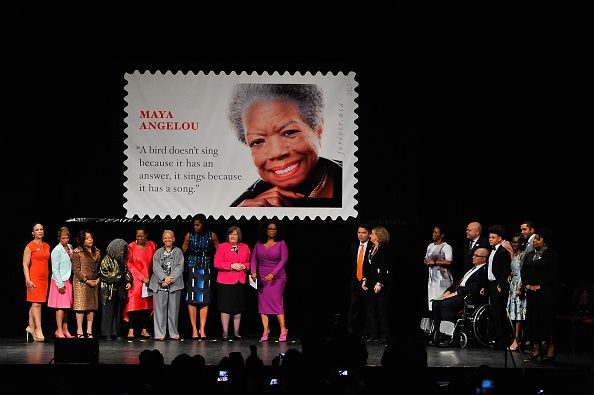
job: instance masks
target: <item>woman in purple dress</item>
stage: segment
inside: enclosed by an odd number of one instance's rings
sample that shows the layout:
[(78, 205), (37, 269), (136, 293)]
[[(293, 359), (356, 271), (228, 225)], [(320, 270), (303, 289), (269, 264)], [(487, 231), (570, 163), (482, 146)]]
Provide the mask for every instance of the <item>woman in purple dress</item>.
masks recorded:
[(284, 342), (287, 338), (288, 330), (286, 326), (283, 302), (283, 294), (286, 282), (285, 266), (288, 259), (288, 250), (284, 241), (280, 236), (280, 223), (273, 218), (262, 223), (259, 234), (259, 241), (255, 246), (251, 258), (251, 263), (252, 279), (258, 282), (258, 309), (261, 316), (263, 327), (263, 334), (260, 341), (267, 341), (269, 333), (269, 322), (268, 315), (272, 314), (276, 315), (280, 326), (280, 332), (279, 341)]

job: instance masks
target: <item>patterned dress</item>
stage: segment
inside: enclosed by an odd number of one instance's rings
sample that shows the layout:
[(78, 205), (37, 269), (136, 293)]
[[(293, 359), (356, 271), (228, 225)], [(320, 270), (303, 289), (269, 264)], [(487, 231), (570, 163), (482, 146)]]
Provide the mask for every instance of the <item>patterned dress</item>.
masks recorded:
[(514, 321), (521, 321), (525, 320), (526, 308), (526, 299), (518, 296), (514, 295), (515, 291), (519, 288), (521, 281), (521, 274), (520, 274), (522, 258), (523, 254), (518, 254), (513, 257), (511, 262), (512, 276), (507, 305), (507, 309), (510, 319)]
[(212, 257), (212, 236), (211, 232), (197, 232), (191, 231), (189, 234), (189, 239), (188, 256), (186, 260), (185, 273), (185, 303), (209, 305), (211, 297), (211, 270), (213, 262)]
[[(433, 299), (441, 296), (453, 283), (453, 278), (449, 268), (435, 265), (428, 267), (428, 307), (431, 312), (432, 310), (432, 301)], [(444, 260), (452, 261), (453, 257), (452, 247), (446, 242), (439, 244), (432, 243), (428, 245), (425, 257), (426, 258), (434, 260)]]
[(73, 285), (73, 310), (78, 311), (89, 311), (98, 309), (99, 293), (99, 286), (92, 287), (84, 283), (87, 280), (94, 280), (99, 278), (99, 266), (101, 259), (101, 255), (100, 250), (96, 248), (94, 254), (78, 246), (73, 252), (72, 259), (72, 270), (74, 274)]

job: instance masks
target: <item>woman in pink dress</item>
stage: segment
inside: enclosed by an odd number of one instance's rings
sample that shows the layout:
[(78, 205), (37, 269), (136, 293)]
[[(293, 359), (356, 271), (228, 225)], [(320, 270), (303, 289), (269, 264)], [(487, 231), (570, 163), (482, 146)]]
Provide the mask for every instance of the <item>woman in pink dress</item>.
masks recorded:
[(153, 256), (156, 250), (156, 244), (152, 241), (148, 240), (148, 232), (143, 226), (139, 226), (136, 231), (136, 240), (129, 245), (128, 268), (134, 278), (132, 286), (128, 291), (128, 298), (123, 315), (123, 319), (130, 322), (127, 338), (131, 339), (134, 338), (134, 329), (140, 330), (140, 336), (144, 338), (151, 338), (146, 326), (150, 323), (150, 315), (153, 309), (153, 300), (152, 296), (142, 296), (142, 289), (144, 285), (148, 286), (152, 272)]
[(73, 254), (73, 249), (71, 244), (69, 244), (70, 234), (68, 227), (61, 227), (58, 232), (58, 239), (59, 243), (51, 252), (52, 274), (48, 300), (48, 307), (56, 308), (56, 326), (55, 337), (60, 338), (73, 338), (74, 336), (69, 333), (68, 326), (68, 309), (71, 309), (73, 305), (73, 288), (71, 280), (72, 274), (72, 265), (71, 258)]
[(258, 305), (263, 327), (263, 334), (260, 341), (267, 341), (269, 333), (269, 323), (268, 314), (276, 315), (280, 326), (280, 332), (279, 341), (286, 341), (288, 332), (286, 325), (283, 302), (283, 295), (286, 282), (285, 266), (288, 259), (288, 250), (285, 242), (280, 236), (279, 227), (280, 225), (278, 221), (272, 219), (263, 222), (259, 233), (260, 239), (255, 246), (251, 258), (252, 279), (258, 282)]
[(30, 334), (35, 341), (44, 341), (44, 337), (41, 324), (41, 304), (46, 302), (48, 287), (50, 248), (49, 244), (43, 241), (44, 231), (43, 225), (39, 223), (35, 223), (32, 228), (33, 240), (27, 244), (24, 250), (23, 257), (23, 268), (27, 293), (27, 301), (32, 303), (29, 312), (29, 324), (26, 328), (27, 341)]

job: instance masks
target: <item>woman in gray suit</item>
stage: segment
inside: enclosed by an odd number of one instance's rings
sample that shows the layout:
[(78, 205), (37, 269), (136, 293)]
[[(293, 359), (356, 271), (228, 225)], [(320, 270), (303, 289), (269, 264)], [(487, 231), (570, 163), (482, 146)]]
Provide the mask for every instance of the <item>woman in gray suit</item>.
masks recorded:
[(155, 340), (164, 340), (168, 331), (170, 340), (179, 340), (178, 323), (178, 315), (182, 292), (181, 291), (184, 287), (183, 279), (184, 259), (183, 253), (181, 249), (173, 245), (175, 239), (174, 232), (170, 230), (164, 230), (162, 237), (164, 246), (158, 249), (153, 256), (153, 273), (150, 280), (149, 289), (153, 292), (154, 310), (154, 334)]

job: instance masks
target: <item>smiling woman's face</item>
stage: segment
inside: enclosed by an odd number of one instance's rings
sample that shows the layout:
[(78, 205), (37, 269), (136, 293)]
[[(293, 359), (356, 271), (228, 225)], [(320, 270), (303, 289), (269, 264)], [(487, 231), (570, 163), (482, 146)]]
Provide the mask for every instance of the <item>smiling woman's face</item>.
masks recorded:
[(243, 119), (246, 141), (251, 150), (253, 161), (262, 180), (284, 189), (292, 189), (306, 181), (318, 163), (322, 127), (314, 130), (304, 122), (298, 111), (296, 104), (290, 101), (265, 101), (253, 104), (245, 113)]

